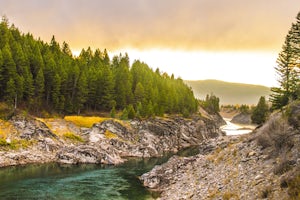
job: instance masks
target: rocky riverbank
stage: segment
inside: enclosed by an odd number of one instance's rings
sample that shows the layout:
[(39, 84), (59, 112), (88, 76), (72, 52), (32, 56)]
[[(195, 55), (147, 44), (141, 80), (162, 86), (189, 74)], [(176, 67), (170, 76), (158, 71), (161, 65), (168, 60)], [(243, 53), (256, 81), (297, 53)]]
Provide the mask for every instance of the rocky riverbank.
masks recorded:
[[(173, 151), (175, 152), (184, 147), (198, 144), (207, 139), (217, 137), (223, 134), (213, 120), (201, 117), (196, 117), (192, 119), (186, 119), (178, 117), (168, 118), (158, 118), (140, 121), (136, 120), (130, 121), (108, 120), (95, 124), (90, 128), (82, 128), (62, 119), (55, 119), (46, 121), (42, 119), (19, 117), (17, 116), (6, 122), (1, 121), (0, 123), (5, 123), (10, 132), (0, 146), (0, 167), (6, 166), (33, 163), (56, 162), (72, 164), (83, 163), (93, 163), (116, 164), (124, 162), (124, 157), (128, 156), (145, 157), (161, 156), (164, 152)], [(61, 130), (64, 130), (63, 134)]]
[(255, 147), (255, 144), (247, 143), (243, 137), (232, 136), (211, 140), (207, 143), (201, 145), (203, 152), (195, 156), (186, 158), (182, 157), (174, 156), (166, 163), (160, 166), (156, 166), (153, 170), (141, 176), (141, 179), (146, 187), (161, 192), (161, 199), (225, 199), (228, 197), (235, 199), (259, 199), (259, 192), (264, 188), (269, 187), (272, 182), (270, 182), (271, 176), (264, 176), (271, 168), (263, 163), (265, 158), (260, 149)]
[(151, 171), (139, 177), (147, 188), (161, 193), (160, 200), (193, 199), (198, 200), (207, 199), (299, 199), (300, 195), (300, 135), (299, 128), (300, 104), (296, 104), (287, 109), (289, 113), (277, 113), (272, 115), (267, 123), (259, 129), (255, 130), (252, 134), (240, 136), (228, 136), (211, 139), (204, 141), (200, 146), (200, 154), (187, 158), (174, 156), (166, 163), (162, 165), (154, 167)]

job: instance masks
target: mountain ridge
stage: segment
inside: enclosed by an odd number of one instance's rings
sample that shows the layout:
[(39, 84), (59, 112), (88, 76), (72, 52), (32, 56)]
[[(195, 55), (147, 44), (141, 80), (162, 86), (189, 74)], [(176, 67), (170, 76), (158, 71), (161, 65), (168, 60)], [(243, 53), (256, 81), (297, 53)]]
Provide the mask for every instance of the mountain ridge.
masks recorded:
[(260, 96), (264, 96), (268, 99), (271, 92), (269, 87), (260, 85), (249, 84), (243, 83), (228, 82), (219, 80), (211, 79), (204, 80), (185, 80), (184, 82), (193, 89), (194, 94), (196, 98), (200, 99), (204, 99), (207, 94), (213, 94), (220, 98), (220, 104), (228, 104), (232, 105), (241, 104), (256, 105), (258, 101)]

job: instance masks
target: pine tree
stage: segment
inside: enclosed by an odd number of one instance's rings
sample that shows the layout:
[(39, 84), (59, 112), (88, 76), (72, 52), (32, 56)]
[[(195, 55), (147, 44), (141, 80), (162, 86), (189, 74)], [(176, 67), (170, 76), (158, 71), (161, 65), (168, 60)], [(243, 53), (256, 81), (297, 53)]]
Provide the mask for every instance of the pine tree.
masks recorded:
[(9, 30), (8, 28), (9, 24), (8, 20), (6, 16), (4, 16), (3, 15), (2, 20), (0, 24), (0, 36), (1, 34), (0, 41), (0, 49), (3, 49), (5, 45), (7, 45), (9, 41)]
[(299, 82), (300, 72), (300, 67), (299, 69), (300, 61), (300, 11), (297, 16), (297, 23), (293, 24), (285, 39), (284, 46), (283, 44), (282, 50), (279, 54), (277, 61), (277, 67), (275, 69), (280, 79), (278, 80), (280, 87), (271, 88), (272, 93), (270, 100), (272, 103), (272, 108), (277, 109), (287, 105), (289, 101), (299, 98), (299, 88), (300, 80)]
[(280, 78), (279, 81), (278, 81), (281, 87), (279, 88), (273, 88), (271, 89), (273, 93), (271, 96), (271, 100), (273, 108), (277, 109), (287, 104), (292, 94), (292, 92), (291, 88), (293, 83), (290, 81), (292, 81), (293, 73), (292, 71), (294, 67), (293, 58), (293, 54), (291, 44), (291, 30), (288, 35), (286, 37), (285, 44), (284, 44), (277, 60), (278, 65), (275, 69)]
[(0, 99), (1, 101), (1, 96), (3, 96), (3, 92), (2, 92), (4, 89), (4, 87), (3, 82), (4, 84), (3, 78), (4, 80), (3, 73), (3, 69), (4, 71), (3, 66), (3, 61), (2, 52), (0, 48)]
[(129, 71), (129, 59), (127, 53), (125, 57), (120, 56), (119, 58), (114, 58), (114, 62), (115, 66), (114, 65), (115, 83), (115, 90), (117, 106), (119, 108), (123, 108), (130, 103), (133, 95), (132, 94), (132, 89), (131, 91), (132, 86), (132, 82), (131, 75)]
[(135, 103), (140, 102), (144, 102), (144, 99), (145, 93), (143, 85), (139, 82), (138, 82), (135, 89), (134, 93), (134, 97)]
[[(30, 66), (31, 72), (33, 76), (34, 80), (37, 76), (37, 73), (38, 75), (40, 69), (44, 67), (44, 63), (43, 58), (41, 53), (40, 48), (37, 42), (31, 41), (32, 45), (31, 50), (32, 53), (29, 54)], [(28, 39), (31, 40), (33, 40), (33, 38)]]
[(100, 84), (101, 84), (101, 105), (104, 110), (109, 110), (111, 107), (112, 109), (111, 104), (110, 102), (113, 100), (114, 96), (114, 81), (112, 72), (108, 65), (104, 65), (103, 68)]
[(43, 70), (45, 82), (48, 84), (45, 84), (45, 89), (46, 105), (49, 105), (50, 101), (51, 95), (53, 88), (55, 76), (56, 66), (55, 59), (52, 53), (47, 49), (43, 56), (44, 64), (45, 62)]
[(121, 120), (128, 120), (128, 112), (127, 108), (124, 108), (120, 117)]
[(111, 100), (110, 103), (110, 105), (112, 108), (110, 112), (110, 116), (113, 118), (115, 118), (116, 112), (116, 108), (115, 110), (116, 105), (116, 101), (115, 100)]
[(16, 90), (16, 86), (13, 78), (10, 78), (6, 85), (5, 95), (5, 99), (10, 105), (14, 105), (15, 104), (16, 94), (17, 96)]
[(71, 50), (69, 46), (66, 42), (63, 42), (62, 48), (62, 52), (69, 57), (72, 57), (73, 55)]
[(299, 12), (296, 18), (296, 23), (292, 25), (293, 36), (292, 37), (292, 48), (294, 53), (293, 55), (295, 62), (295, 66), (294, 71), (295, 76), (293, 76), (294, 80), (292, 81), (295, 83), (292, 88), (293, 92), (294, 90), (293, 98), (295, 99), (299, 99), (300, 97), (300, 12)]
[(132, 104), (129, 104), (127, 108), (128, 114), (128, 119), (134, 119), (136, 115), (134, 108)]
[(91, 110), (89, 109), (97, 110), (100, 103), (100, 92), (99, 88), (101, 87), (99, 81), (101, 74), (100, 72), (93, 67), (90, 67), (86, 73), (86, 77), (89, 77), (89, 81), (87, 83), (87, 88), (88, 88), (87, 92), (86, 103), (87, 109)]
[(106, 49), (104, 49), (103, 56), (103, 61), (104, 65), (109, 66), (110, 64), (110, 59)]
[(16, 67), (18, 74), (22, 75), (24, 72), (24, 68), (28, 66), (28, 62), (26, 62), (25, 54), (24, 53), (22, 49), (21, 44), (20, 44), (15, 41), (13, 41), (11, 47), (11, 51), (13, 59), (16, 65)]
[(154, 114), (154, 110), (152, 102), (150, 101), (147, 106), (146, 113), (147, 117), (153, 117), (155, 113)]
[(59, 44), (56, 40), (54, 35), (53, 34), (50, 44), (50, 49), (52, 53), (58, 55), (60, 52), (60, 48)]
[(252, 114), (251, 117), (252, 122), (256, 124), (261, 124), (265, 122), (268, 115), (268, 106), (266, 102), (265, 97), (261, 96), (257, 105), (254, 109)]
[(84, 103), (86, 102), (87, 92), (88, 92), (87, 87), (87, 79), (85, 75), (86, 74), (81, 74), (79, 78), (76, 90), (76, 93), (73, 105), (74, 105), (74, 108), (78, 115), (82, 112), (81, 111), (84, 107)]
[(15, 108), (17, 108), (18, 101), (22, 100), (23, 99), (24, 91), (24, 77), (18, 74), (16, 74), (15, 81), (16, 90), (15, 103)]
[(29, 104), (31, 104), (32, 98), (34, 95), (34, 82), (33, 77), (29, 69), (29, 67), (28, 67), (24, 69), (23, 78), (24, 76), (24, 97), (25, 101), (29, 101)]
[(13, 79), (15, 85), (15, 79), (17, 74), (16, 70), (16, 66), (12, 57), (11, 51), (8, 44), (2, 50), (3, 63), (2, 68), (1, 75), (0, 75), (2, 80), (1, 81), (0, 85), (2, 86), (1, 88), (0, 95), (2, 96), (5, 94), (1, 93), (2, 90), (2, 92), (6, 90), (6, 86), (9, 80), (12, 79)]
[(146, 115), (143, 113), (143, 108), (141, 102), (138, 102), (136, 108), (136, 116), (139, 120), (140, 119)]
[(60, 100), (61, 96), (60, 91), (61, 83), (61, 79), (59, 75), (57, 73), (54, 77), (53, 84), (53, 88), (51, 92), (51, 97), (54, 108), (54, 109), (59, 110), (60, 110)]
[[(26, 72), (25, 72), (28, 67), (29, 69), (29, 64), (26, 59), (22, 48), (20, 43), (18, 43), (14, 38), (10, 43), (12, 56), (16, 66), (16, 70), (17, 74), (15, 76), (15, 83), (17, 91), (17, 97), (16, 101), (19, 100), (17, 101), (23, 100), (25, 89), (24, 91), (25, 88), (24, 84), (25, 80), (24, 76)], [(13, 29), (12, 31), (15, 31), (14, 37), (18, 38), (16, 39), (19, 40), (20, 40), (20, 34), (17, 30)]]
[(44, 85), (45, 83), (43, 71), (44, 70), (40, 69), (35, 80), (35, 107), (37, 112), (41, 106), (44, 99), (44, 87), (45, 89)]

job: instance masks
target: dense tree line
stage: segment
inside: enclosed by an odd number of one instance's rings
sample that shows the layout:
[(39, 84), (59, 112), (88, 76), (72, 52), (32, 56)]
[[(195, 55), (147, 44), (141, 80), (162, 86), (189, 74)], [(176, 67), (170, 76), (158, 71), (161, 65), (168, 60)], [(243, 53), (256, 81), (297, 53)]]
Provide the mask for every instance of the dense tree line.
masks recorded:
[(130, 66), (128, 54), (116, 56), (111, 59), (106, 50), (102, 51), (98, 49), (92, 52), (91, 48), (83, 49), (78, 57), (74, 58), (69, 46), (65, 41), (61, 46), (56, 40), (54, 36), (49, 44), (44, 42), (40, 39), (36, 40), (30, 33), (26, 34), (22, 34), (14, 25), (10, 26), (7, 19), (3, 18), (0, 27), (0, 101), (3, 101), (12, 106), (25, 108), (33, 112), (38, 113), (43, 110), (54, 111), (58, 113), (79, 113), (84, 110), (91, 111), (110, 111), (115, 116), (116, 109), (134, 112), (130, 117), (135, 116), (143, 117), (157, 115), (161, 115), (164, 113), (176, 113), (189, 114), (197, 111), (197, 102), (191, 89), (179, 78), (175, 79), (173, 75), (171, 76), (165, 73), (161, 73), (158, 68), (155, 72), (141, 61), (136, 61)]
[(271, 89), (273, 93), (272, 93), (270, 101), (272, 102), (272, 108), (275, 109), (281, 108), (289, 103), (287, 102), (300, 98), (300, 11), (296, 18), (296, 23), (293, 23), (285, 39), (284, 46), (283, 44), (282, 50), (279, 54), (277, 61), (276, 71), (279, 76), (279, 83), (280, 87), (275, 87)]

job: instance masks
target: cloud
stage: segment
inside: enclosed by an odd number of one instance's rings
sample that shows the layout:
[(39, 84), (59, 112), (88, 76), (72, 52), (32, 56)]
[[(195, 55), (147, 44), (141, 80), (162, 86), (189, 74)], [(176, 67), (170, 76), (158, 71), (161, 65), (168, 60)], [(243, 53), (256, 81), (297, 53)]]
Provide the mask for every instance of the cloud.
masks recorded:
[(67, 41), (74, 48), (80, 48), (89, 46), (103, 48), (114, 49), (130, 47), (143, 49), (148, 48), (163, 48), (217, 50), (272, 50), (280, 48), (286, 34), (298, 11), (296, 7), (298, 0), (283, 1), (279, 0), (253, 0), (249, 1), (231, 0), (163, 0), (128, 0), (124, 1), (118, 0), (43, 0), (29, 0), (25, 1), (12, 0), (0, 2), (0, 14), (4, 14), (23, 31), (29, 31), (45, 40), (49, 41), (53, 33), (60, 42)]

